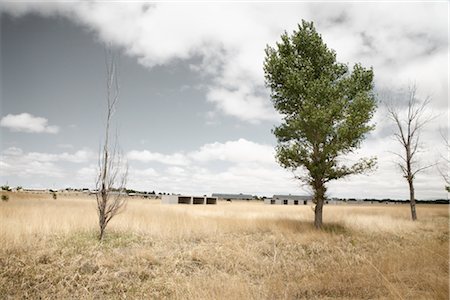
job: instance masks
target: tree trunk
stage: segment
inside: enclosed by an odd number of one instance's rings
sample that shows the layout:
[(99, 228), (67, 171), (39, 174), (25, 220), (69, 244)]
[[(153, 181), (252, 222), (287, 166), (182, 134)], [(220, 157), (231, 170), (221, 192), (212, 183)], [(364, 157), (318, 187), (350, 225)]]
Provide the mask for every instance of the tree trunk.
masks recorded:
[(99, 229), (100, 227), (99, 240), (101, 241), (103, 239), (104, 233), (106, 226), (106, 220), (104, 210), (102, 210), (99, 215)]
[(414, 190), (413, 180), (408, 180), (409, 187), (410, 193), (410, 200), (411, 212), (412, 220), (415, 221), (417, 220), (416, 207), (416, 203), (415, 199)]
[(107, 217), (104, 211), (101, 217), (99, 219), (99, 225), (100, 229), (99, 238), (100, 242), (103, 239), (106, 227), (107, 227)]
[(316, 183), (315, 188), (315, 193), (314, 198), (316, 203), (315, 210), (315, 216), (314, 225), (317, 229), (321, 229), (323, 226), (322, 216), (325, 193), (326, 189), (324, 185), (321, 181)]
[(314, 225), (317, 229), (321, 229), (323, 226), (322, 215), (323, 209), (323, 205), (324, 201), (323, 198), (321, 199), (316, 199), (317, 202), (315, 208), (315, 216)]
[(104, 227), (100, 227), (99, 241), (102, 241), (104, 234), (104, 230), (105, 228)]

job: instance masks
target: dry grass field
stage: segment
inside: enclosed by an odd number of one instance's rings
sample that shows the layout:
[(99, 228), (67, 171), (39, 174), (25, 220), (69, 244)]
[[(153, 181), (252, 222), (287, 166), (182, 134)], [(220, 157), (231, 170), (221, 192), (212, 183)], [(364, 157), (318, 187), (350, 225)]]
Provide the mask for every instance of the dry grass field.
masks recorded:
[(400, 205), (358, 206), (326, 206), (324, 212), (325, 230), (317, 231), (312, 228), (313, 212), (310, 206), (269, 206), (259, 203), (220, 203), (215, 206), (177, 206), (161, 205), (155, 200), (130, 200), (125, 212), (113, 219), (108, 228), (105, 240), (101, 244), (96, 240), (97, 224), (94, 197), (58, 195), (57, 201), (47, 195), (9, 193), (10, 201), (0, 203), (0, 298), (53, 298), (57, 299), (78, 298), (217, 299), (449, 299), (449, 206), (418, 206), (419, 221), (411, 223), (408, 206)]

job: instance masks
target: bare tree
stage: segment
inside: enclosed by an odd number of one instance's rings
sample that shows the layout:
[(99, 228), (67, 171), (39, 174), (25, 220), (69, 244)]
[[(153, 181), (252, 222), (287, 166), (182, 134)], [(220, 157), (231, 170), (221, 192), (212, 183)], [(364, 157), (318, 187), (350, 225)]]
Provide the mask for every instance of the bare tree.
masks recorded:
[(97, 209), (99, 220), (99, 225), (100, 231), (99, 236), (99, 240), (103, 239), (106, 227), (112, 218), (120, 212), (125, 206), (127, 199), (124, 194), (128, 171), (126, 164), (122, 159), (122, 154), (118, 151), (117, 134), (112, 142), (110, 132), (111, 128), (111, 121), (119, 96), (119, 87), (117, 75), (116, 54), (110, 49), (106, 49), (105, 54), (106, 74), (107, 108), (105, 132), (105, 138), (104, 143), (99, 154), (99, 171), (96, 184), (97, 190), (96, 198), (97, 200)]
[(444, 141), (446, 156), (442, 155), (442, 163), (443, 167), (438, 166), (438, 170), (444, 180), (446, 185), (445, 187), (446, 191), (450, 193), (450, 178), (449, 173), (450, 159), (449, 154), (450, 156), (450, 145), (449, 141), (447, 137), (444, 133), (441, 132), (441, 135)]
[(421, 166), (417, 156), (420, 144), (420, 135), (424, 126), (432, 117), (425, 115), (425, 111), (430, 102), (429, 96), (423, 100), (419, 100), (416, 95), (417, 88), (414, 84), (408, 88), (407, 95), (407, 102), (406, 111), (402, 111), (400, 105), (391, 103), (387, 103), (388, 116), (396, 125), (395, 139), (402, 145), (403, 149), (402, 153), (395, 153), (399, 159), (398, 164), (402, 172), (404, 177), (408, 182), (410, 198), (411, 214), (413, 221), (417, 220), (416, 206), (414, 184), (414, 179), (418, 173), (432, 166), (430, 165)]

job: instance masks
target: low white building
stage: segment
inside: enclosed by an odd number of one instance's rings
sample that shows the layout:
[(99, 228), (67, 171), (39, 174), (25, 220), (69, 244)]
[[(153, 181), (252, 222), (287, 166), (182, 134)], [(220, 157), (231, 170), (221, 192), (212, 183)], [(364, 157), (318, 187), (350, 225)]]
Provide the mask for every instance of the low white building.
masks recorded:
[(312, 197), (310, 196), (298, 195), (274, 195), (272, 196), (274, 197), (265, 199), (264, 202), (265, 204), (280, 205), (304, 205), (311, 204), (312, 202)]
[(161, 203), (164, 204), (183, 204), (202, 205), (213, 204), (217, 204), (217, 197), (197, 196), (175, 195), (162, 195), (161, 198)]

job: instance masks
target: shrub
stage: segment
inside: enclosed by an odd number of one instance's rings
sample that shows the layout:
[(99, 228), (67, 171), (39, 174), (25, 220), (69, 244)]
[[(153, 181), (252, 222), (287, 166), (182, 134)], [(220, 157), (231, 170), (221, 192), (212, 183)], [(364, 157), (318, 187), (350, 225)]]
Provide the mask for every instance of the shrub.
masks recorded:
[(6, 202), (7, 201), (9, 200), (9, 196), (7, 195), (1, 195), (1, 200)]
[(54, 191), (52, 194), (53, 199), (56, 200), (57, 199), (57, 195)]
[(8, 185), (4, 185), (0, 187), (2, 188), (1, 189), (5, 191), (10, 191), (11, 189)]

